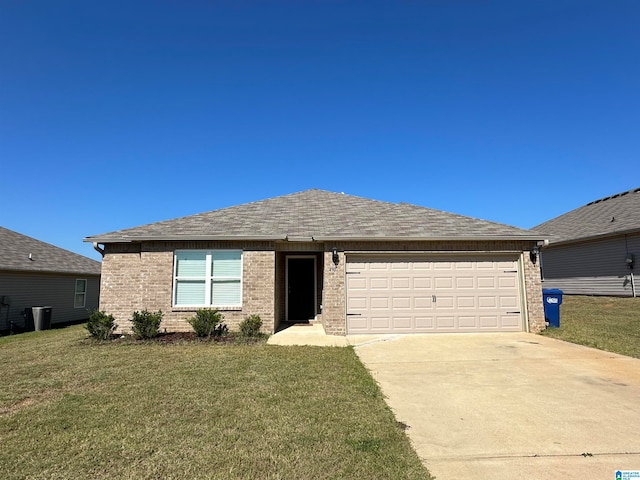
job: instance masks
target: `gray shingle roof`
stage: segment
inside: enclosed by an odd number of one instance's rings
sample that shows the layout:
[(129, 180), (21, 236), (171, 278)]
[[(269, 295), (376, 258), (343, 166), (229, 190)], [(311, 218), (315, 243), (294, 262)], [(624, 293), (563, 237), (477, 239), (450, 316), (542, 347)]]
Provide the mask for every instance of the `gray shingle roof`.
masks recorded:
[(543, 239), (540, 235), (533, 232), (506, 225), (403, 203), (390, 203), (344, 194), (314, 189), (222, 209), (85, 238), (85, 241), (103, 243), (144, 240), (195, 239), (236, 239), (309, 240), (364, 239), (465, 239), (500, 238)]
[[(89, 275), (101, 275), (101, 263), (89, 258), (24, 235), (0, 226), (0, 270), (42, 272), (71, 273)], [(28, 258), (30, 254), (32, 259)]]
[(640, 230), (640, 188), (634, 189), (597, 200), (536, 226), (534, 230), (549, 234), (551, 243), (564, 242), (602, 236), (614, 235), (632, 231)]

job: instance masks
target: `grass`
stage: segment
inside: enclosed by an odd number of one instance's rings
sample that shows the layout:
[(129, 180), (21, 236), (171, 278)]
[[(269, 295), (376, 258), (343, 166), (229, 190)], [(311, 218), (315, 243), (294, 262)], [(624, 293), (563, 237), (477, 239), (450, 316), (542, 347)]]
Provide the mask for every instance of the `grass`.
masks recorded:
[(393, 479), (431, 479), (385, 402), (378, 387), (350, 348), (291, 347), (215, 344), (204, 342), (166, 344), (98, 343), (87, 339), (83, 326), (0, 338), (0, 365), (3, 371), (0, 392), (0, 471), (3, 479), (141, 479), (145, 478), (272, 479), (384, 478)]
[(565, 295), (560, 310), (560, 328), (549, 328), (543, 332), (543, 335), (603, 350), (634, 357), (640, 359), (640, 298), (633, 298), (574, 296)]

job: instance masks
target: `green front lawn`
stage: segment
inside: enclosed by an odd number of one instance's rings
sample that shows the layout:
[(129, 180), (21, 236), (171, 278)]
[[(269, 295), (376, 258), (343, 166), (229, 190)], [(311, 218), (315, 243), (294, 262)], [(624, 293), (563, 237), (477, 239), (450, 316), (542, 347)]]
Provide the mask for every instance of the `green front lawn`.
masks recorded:
[(564, 295), (560, 311), (560, 328), (549, 328), (542, 333), (544, 335), (563, 340), (629, 356), (640, 358), (640, 298), (597, 297)]
[(351, 348), (285, 347), (263, 345), (231, 345), (196, 342), (171, 344), (96, 343), (87, 339), (82, 325), (64, 329), (0, 338), (0, 366), (3, 375), (0, 390), (0, 471), (3, 479), (139, 479), (143, 478), (298, 479), (348, 478), (353, 479), (431, 479), (384, 401), (380, 391)]

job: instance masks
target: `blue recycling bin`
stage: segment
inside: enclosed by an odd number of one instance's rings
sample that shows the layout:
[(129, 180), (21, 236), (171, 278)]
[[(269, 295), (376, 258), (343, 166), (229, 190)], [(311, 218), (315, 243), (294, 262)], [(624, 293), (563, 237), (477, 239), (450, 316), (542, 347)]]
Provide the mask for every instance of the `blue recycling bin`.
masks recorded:
[(560, 328), (560, 305), (562, 304), (563, 294), (562, 290), (556, 289), (542, 289), (545, 319), (549, 324), (550, 327)]

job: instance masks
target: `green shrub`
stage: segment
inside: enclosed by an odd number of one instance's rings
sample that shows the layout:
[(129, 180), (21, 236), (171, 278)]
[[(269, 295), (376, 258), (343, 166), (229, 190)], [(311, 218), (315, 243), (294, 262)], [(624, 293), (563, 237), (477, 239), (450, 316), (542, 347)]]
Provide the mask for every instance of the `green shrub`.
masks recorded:
[(240, 324), (240, 331), (243, 336), (248, 337), (255, 337), (259, 335), (261, 326), (262, 326), (262, 321), (259, 315), (250, 315), (243, 320)]
[(140, 339), (144, 339), (153, 338), (157, 336), (159, 332), (160, 325), (163, 315), (161, 311), (153, 312), (149, 312), (146, 309), (140, 312), (134, 310), (131, 322), (132, 320), (132, 329), (135, 336)]
[(91, 336), (99, 340), (108, 340), (117, 327), (113, 316), (103, 311), (94, 310), (90, 314), (88, 321), (85, 327)]
[(187, 319), (187, 321), (192, 327), (198, 337), (210, 337), (212, 334), (217, 335), (221, 335), (222, 326), (221, 322), (223, 318), (223, 315), (215, 309), (199, 309), (193, 317)]

